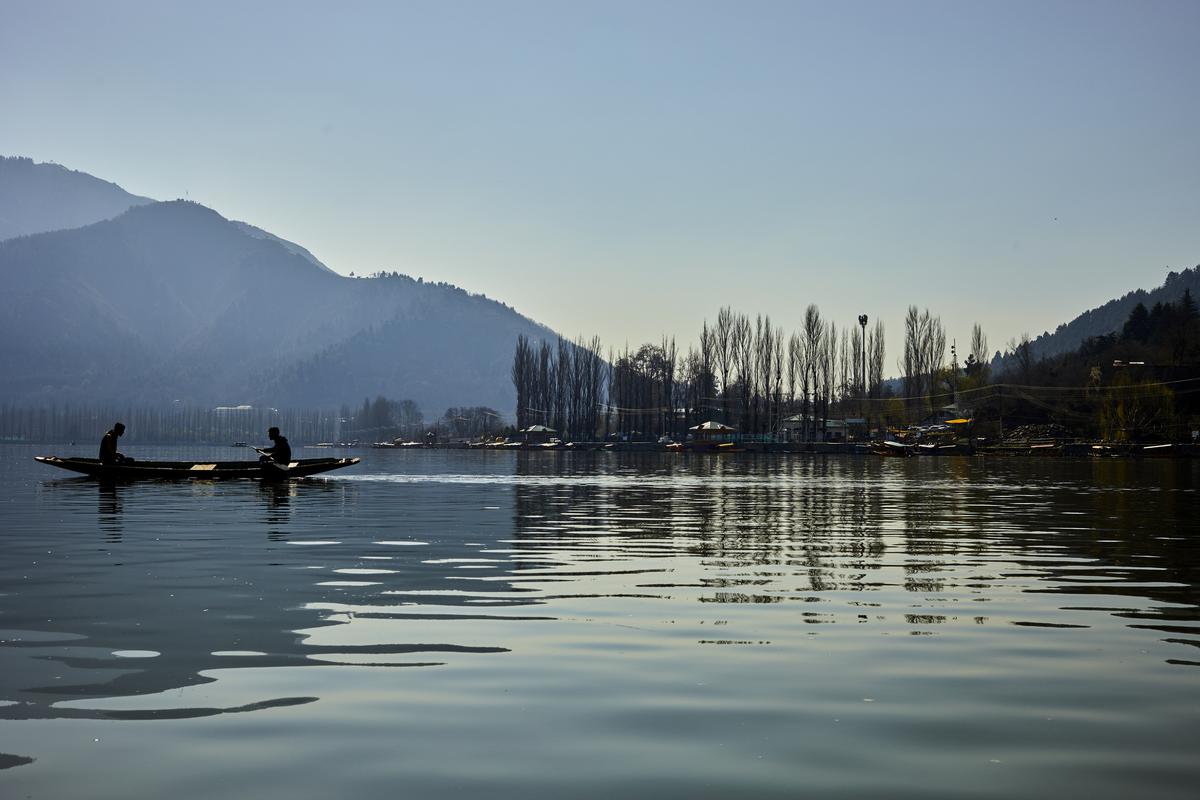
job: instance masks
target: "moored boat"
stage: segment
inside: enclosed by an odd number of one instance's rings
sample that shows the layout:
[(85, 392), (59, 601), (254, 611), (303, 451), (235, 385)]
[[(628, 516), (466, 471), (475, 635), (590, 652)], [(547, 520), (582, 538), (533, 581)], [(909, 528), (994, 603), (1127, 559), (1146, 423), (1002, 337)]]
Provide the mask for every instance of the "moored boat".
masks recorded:
[(173, 461), (128, 461), (112, 464), (103, 464), (98, 459), (50, 456), (35, 456), (38, 462), (99, 479), (116, 481), (137, 480), (223, 479), (238, 478), (261, 480), (284, 480), (309, 476), (358, 464), (359, 458), (336, 458), (298, 459), (285, 464), (272, 462), (246, 461), (207, 462)]
[(909, 457), (914, 455), (913, 449), (909, 446), (899, 442), (889, 440), (881, 442), (873, 442), (871, 445), (871, 450), (874, 454), (886, 457)]

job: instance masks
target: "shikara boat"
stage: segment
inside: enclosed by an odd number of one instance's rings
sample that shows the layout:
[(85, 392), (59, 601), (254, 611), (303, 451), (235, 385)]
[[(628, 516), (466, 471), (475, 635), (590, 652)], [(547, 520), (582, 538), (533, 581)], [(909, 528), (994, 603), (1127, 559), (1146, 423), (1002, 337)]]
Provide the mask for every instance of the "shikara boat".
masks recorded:
[(38, 456), (34, 459), (39, 462), (99, 479), (118, 481), (137, 480), (224, 479), (237, 478), (274, 481), (305, 477), (353, 465), (359, 463), (360, 458), (326, 458), (294, 460), (287, 464), (255, 461), (198, 462), (180, 461), (127, 461), (115, 464), (102, 464), (99, 459), (49, 456)]
[(913, 449), (905, 444), (891, 440), (880, 442), (873, 442), (871, 445), (871, 450), (874, 454), (886, 457), (910, 457), (914, 455)]

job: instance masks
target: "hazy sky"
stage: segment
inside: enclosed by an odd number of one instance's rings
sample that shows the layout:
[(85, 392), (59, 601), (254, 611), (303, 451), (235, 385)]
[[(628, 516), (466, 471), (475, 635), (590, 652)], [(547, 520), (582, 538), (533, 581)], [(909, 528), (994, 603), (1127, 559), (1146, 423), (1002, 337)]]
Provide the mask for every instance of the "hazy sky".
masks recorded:
[(864, 312), (888, 324), (890, 366), (898, 356), (901, 317), (910, 302), (931, 308), (965, 348), (973, 320), (983, 323), (994, 350), (1023, 331), (1037, 334), (1129, 289), (1159, 285), (1168, 270), (1200, 261), (1200, 2), (583, 2), (276, 3), (0, 1), (0, 153), (56, 161), (158, 199), (189, 198), (303, 244), (340, 273), (395, 270), (485, 293), (568, 335), (600, 333), (607, 345), (657, 340), (666, 332), (688, 343), (724, 303), (795, 328), (810, 301), (844, 325)]

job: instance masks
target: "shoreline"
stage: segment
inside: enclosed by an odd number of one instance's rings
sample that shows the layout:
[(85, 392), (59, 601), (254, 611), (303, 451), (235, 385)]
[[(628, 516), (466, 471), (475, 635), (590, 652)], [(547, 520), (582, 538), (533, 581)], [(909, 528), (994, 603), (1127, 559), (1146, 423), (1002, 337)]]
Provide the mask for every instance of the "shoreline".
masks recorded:
[[(881, 456), (864, 443), (771, 443), (751, 442), (726, 451), (687, 447), (681, 450), (672, 450), (655, 442), (589, 442), (566, 445), (511, 443), (503, 445), (487, 445), (460, 443), (439, 443), (405, 447), (381, 447), (370, 445), (347, 447), (307, 445), (310, 449), (470, 450), (534, 452), (603, 452), (674, 453), (678, 455), (728, 456), (735, 455), (789, 455), (793, 454), (897, 457)], [(1034, 458), (1107, 458), (1160, 459), (1200, 458), (1200, 444), (1186, 443), (1152, 444), (1136, 444), (1087, 441), (1056, 443), (1033, 441), (1028, 443), (981, 446), (954, 445), (931, 447), (909, 446), (907, 456), (917, 458), (972, 457)]]

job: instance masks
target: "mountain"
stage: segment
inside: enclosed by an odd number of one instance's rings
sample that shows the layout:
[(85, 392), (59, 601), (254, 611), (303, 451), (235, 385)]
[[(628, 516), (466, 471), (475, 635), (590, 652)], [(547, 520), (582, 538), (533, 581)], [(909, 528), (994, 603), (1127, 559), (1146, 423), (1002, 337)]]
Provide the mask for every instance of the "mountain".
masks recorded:
[(312, 253), (302, 246), (284, 239), (248, 223), (234, 220), (230, 222), (252, 238), (269, 240), (281, 244), (286, 249), (295, 254), (299, 255), (320, 268), (331, 273), (335, 272), (316, 258)]
[[(131, 194), (116, 184), (52, 163), (35, 163), (29, 157), (0, 157), (0, 240), (17, 236), (79, 227), (115, 217), (134, 206), (157, 202), (150, 198)], [(326, 271), (334, 272), (305, 248), (246, 222), (230, 221), (251, 237), (274, 241)]]
[(508, 373), (517, 334), (543, 340), (555, 334), (504, 305), (446, 284), (431, 284), (396, 274), (367, 278), (342, 277), (274, 237), (233, 222), (196, 203), (177, 201), (136, 205), (115, 218), (82, 227), (14, 238), (0, 242), (0, 277), (6, 288), (0, 307), (0, 403), (98, 402), (143, 405), (180, 401), (201, 405), (240, 404), (309, 407), (360, 403), (364, 395), (414, 399), (428, 413), (439, 413), (448, 406), (482, 404), (509, 410), (516, 403)]
[[(1190, 289), (1193, 297), (1200, 297), (1200, 264), (1192, 268), (1169, 272), (1162, 286), (1150, 291), (1137, 289), (1093, 309), (1084, 312), (1067, 323), (1058, 326), (1054, 332), (1045, 332), (1032, 341), (1032, 353), (1035, 358), (1040, 359), (1075, 351), (1087, 338), (1119, 332), (1135, 306), (1140, 302), (1149, 309), (1157, 302), (1167, 303), (1178, 301), (1185, 291)], [(1008, 367), (1009, 357), (998, 354), (992, 363), (993, 372), (1000, 374)]]
[(0, 156), (0, 240), (17, 236), (78, 227), (114, 217), (134, 206), (154, 202), (149, 198), (132, 195), (117, 185), (87, 174), (49, 163), (35, 163), (29, 158)]

